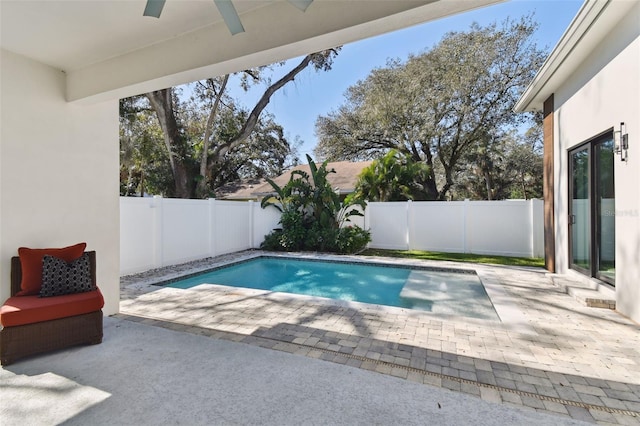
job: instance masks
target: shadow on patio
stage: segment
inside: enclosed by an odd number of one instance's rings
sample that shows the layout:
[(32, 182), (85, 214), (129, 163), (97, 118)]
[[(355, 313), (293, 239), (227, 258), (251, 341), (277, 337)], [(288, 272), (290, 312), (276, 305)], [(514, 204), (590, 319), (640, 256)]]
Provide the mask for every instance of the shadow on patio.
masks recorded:
[(125, 293), (121, 305), (121, 317), (138, 322), (215, 338), (235, 341), (352, 366), (477, 396), (484, 400), (555, 413), (582, 420), (620, 423), (640, 421), (640, 337), (638, 327), (613, 311), (581, 307), (576, 301), (553, 286), (541, 271), (477, 265), (502, 290), (491, 298), (495, 304), (516, 307), (525, 326), (459, 318), (446, 319), (426, 312), (297, 296), (281, 293), (213, 285), (201, 285), (187, 290), (148, 286), (145, 291)]

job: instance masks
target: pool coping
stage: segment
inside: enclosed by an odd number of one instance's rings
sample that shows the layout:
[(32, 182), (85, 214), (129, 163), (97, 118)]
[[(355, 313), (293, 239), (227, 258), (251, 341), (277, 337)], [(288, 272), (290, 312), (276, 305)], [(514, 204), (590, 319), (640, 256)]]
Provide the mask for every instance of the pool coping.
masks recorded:
[(191, 278), (200, 275), (248, 262), (257, 259), (276, 259), (280, 258), (298, 261), (329, 262), (334, 263), (340, 263), (356, 265), (369, 265), (382, 267), (395, 268), (414, 270), (424, 270), (438, 272), (458, 273), (462, 274), (477, 275), (475, 269), (443, 267), (418, 265), (409, 265), (386, 262), (369, 262), (361, 259), (355, 260), (346, 260), (342, 257), (338, 258), (331, 258), (326, 254), (305, 254), (304, 257), (300, 256), (294, 256), (295, 252), (286, 254), (269, 252), (269, 254), (258, 254), (216, 265), (210, 268), (189, 273), (153, 283), (151, 285), (162, 286), (167, 286), (178, 281)]
[[(500, 320), (481, 319), (456, 315), (450, 315), (406, 308), (352, 301), (345, 301), (321, 297), (213, 284), (203, 284), (186, 289), (177, 289), (183, 291), (209, 286), (223, 292), (239, 294), (243, 294), (247, 297), (276, 296), (281, 300), (305, 300), (315, 304), (330, 305), (388, 313), (392, 315), (428, 316), (438, 320), (495, 326), (526, 334), (535, 333), (515, 300), (504, 289), (490, 269), (500, 265), (471, 264), (460, 262), (409, 259), (372, 256), (362, 257), (363, 256), (310, 252), (276, 252), (257, 250), (251, 250), (233, 254), (231, 259), (216, 260), (216, 258), (202, 259), (203, 265), (186, 272), (175, 272), (167, 271), (166, 275), (137, 281), (138, 285), (151, 286), (157, 288), (170, 288), (168, 284), (215, 270), (260, 258), (282, 258), (298, 260), (325, 261), (413, 269), (474, 274), (478, 276), (497, 315)], [(532, 270), (540, 268), (514, 267)], [(161, 272), (165, 267), (155, 271)]]

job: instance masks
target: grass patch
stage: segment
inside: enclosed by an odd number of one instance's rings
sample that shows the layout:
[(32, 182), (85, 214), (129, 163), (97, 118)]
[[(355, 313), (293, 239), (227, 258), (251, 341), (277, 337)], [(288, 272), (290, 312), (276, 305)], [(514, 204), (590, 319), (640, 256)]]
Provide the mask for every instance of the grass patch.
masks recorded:
[(540, 258), (528, 258), (470, 254), (437, 252), (413, 250), (394, 250), (368, 249), (360, 254), (366, 256), (381, 256), (422, 260), (456, 261), (461, 262), (494, 264), (516, 266), (539, 267), (544, 267), (544, 259)]

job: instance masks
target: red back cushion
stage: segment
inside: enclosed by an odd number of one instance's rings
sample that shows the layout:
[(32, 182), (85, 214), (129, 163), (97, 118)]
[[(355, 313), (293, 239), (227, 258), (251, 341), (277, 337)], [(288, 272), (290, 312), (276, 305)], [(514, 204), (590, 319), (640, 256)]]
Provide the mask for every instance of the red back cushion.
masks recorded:
[(42, 279), (42, 273), (43, 259), (44, 255), (50, 255), (64, 260), (67, 262), (71, 262), (81, 257), (84, 252), (87, 244), (83, 242), (69, 247), (58, 248), (33, 249), (22, 247), (18, 249), (21, 266), (22, 277), (21, 282), (21, 291), (16, 294), (16, 296), (36, 295), (40, 292)]

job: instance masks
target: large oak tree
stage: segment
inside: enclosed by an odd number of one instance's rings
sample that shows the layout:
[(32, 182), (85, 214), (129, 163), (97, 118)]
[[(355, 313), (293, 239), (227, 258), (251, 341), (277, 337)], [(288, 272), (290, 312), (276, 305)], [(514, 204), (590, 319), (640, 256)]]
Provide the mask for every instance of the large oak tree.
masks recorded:
[(200, 154), (196, 167), (190, 167), (189, 141), (185, 134), (184, 123), (181, 122), (177, 109), (178, 100), (174, 90), (170, 88), (144, 94), (157, 116), (167, 151), (175, 185), (174, 196), (178, 198), (208, 197), (212, 191), (212, 184), (216, 179), (215, 173), (220, 170), (226, 155), (244, 145), (260, 123), (260, 116), (274, 94), (288, 83), (294, 80), (299, 73), (310, 66), (317, 70), (331, 70), (333, 58), (337, 55), (339, 48), (308, 54), (292, 69), (274, 82), (262, 78), (261, 73), (266, 67), (243, 71), (244, 81), (267, 82), (267, 87), (253, 108), (243, 116), (243, 122), (238, 130), (233, 132), (215, 131), (220, 122), (221, 111), (227, 92), (228, 75), (215, 79), (210, 79), (203, 83), (205, 87), (199, 94), (209, 96), (208, 116), (203, 130)]
[(482, 28), (475, 23), (468, 31), (448, 33), (431, 49), (421, 54), (410, 56), (406, 61), (392, 60), (384, 67), (373, 70), (366, 79), (359, 81), (347, 90), (344, 104), (327, 115), (317, 118), (316, 131), (319, 141), (315, 156), (331, 160), (348, 160), (378, 158), (393, 148), (417, 162), (422, 162), (430, 169), (422, 185), (425, 191), (424, 198), (444, 201), (456, 182), (457, 175), (467, 167), (464, 162), (484, 141), (521, 125), (528, 116), (513, 114), (513, 107), (541, 64), (545, 56), (531, 39), (537, 26), (529, 16), (517, 21), (510, 20)]
[[(121, 195), (133, 195), (147, 193), (175, 197), (175, 180), (163, 132), (158, 123), (157, 117), (145, 96), (121, 100), (120, 132), (121, 186)], [(268, 112), (263, 112), (250, 135), (244, 142), (212, 164), (202, 197), (210, 195), (210, 190), (241, 179), (279, 175), (285, 167), (296, 162), (296, 148), (284, 135), (284, 130)], [(189, 177), (187, 181), (191, 190), (196, 190), (196, 184), (203, 181), (197, 177), (203, 151), (203, 137), (210, 112), (206, 104), (202, 105), (194, 94), (187, 101), (180, 101), (178, 95), (173, 103), (176, 120), (179, 124), (180, 136), (183, 140), (180, 162)], [(225, 96), (224, 105), (218, 113), (210, 137), (213, 141), (233, 139), (240, 131), (250, 111), (240, 106), (232, 99)], [(174, 93), (183, 95), (180, 89), (174, 89)], [(199, 92), (191, 86), (186, 91)]]

